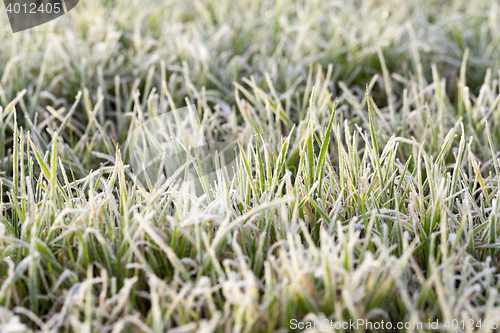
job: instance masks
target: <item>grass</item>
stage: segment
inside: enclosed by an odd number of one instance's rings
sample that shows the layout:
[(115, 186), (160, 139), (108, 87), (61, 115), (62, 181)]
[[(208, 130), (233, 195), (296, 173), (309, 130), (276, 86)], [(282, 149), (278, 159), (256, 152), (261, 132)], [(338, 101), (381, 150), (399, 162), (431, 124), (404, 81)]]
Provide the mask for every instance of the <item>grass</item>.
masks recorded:
[[(408, 1), (401, 5), (397, 0), (340, 2), (314, 1), (213, 1), (163, 2), (131, 0), (116, 3), (86, 0), (64, 18), (26, 33), (10, 34), (6, 16), (1, 18), (0, 88), (0, 331), (150, 332), (270, 332), (289, 329), (291, 319), (306, 320), (420, 322), (481, 321), (478, 331), (493, 331), (483, 323), (500, 322), (499, 180), (500, 110), (498, 5), (489, 1)], [(177, 131), (178, 147), (185, 148), (176, 172), (160, 177), (148, 172), (137, 177), (130, 134), (161, 116), (192, 104), (199, 120), (191, 124), (196, 131)], [(232, 164), (219, 153), (212, 155), (214, 169), (207, 169), (192, 140), (201, 131), (208, 145), (239, 142)]]

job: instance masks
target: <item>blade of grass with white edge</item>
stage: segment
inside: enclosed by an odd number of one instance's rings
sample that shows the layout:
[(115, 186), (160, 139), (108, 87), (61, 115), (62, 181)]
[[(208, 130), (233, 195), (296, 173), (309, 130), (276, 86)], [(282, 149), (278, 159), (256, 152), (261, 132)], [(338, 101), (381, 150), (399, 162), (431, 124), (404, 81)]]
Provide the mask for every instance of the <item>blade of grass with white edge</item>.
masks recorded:
[(307, 159), (308, 163), (307, 172), (308, 170), (307, 176), (307, 180), (308, 190), (310, 189), (314, 181), (314, 141), (313, 128), (314, 106), (314, 86), (313, 86), (311, 95), (310, 100), (310, 104), (309, 117), (308, 128), (306, 137), (307, 147)]
[(334, 110), (330, 109), (331, 114), (330, 116), (330, 120), (327, 127), (323, 140), (321, 148), (318, 159), (316, 171), (314, 179), (319, 181), (323, 174), (324, 164), (327, 154), (329, 145), (330, 137), (336, 110), (337, 104), (337, 100), (335, 100), (334, 104), (333, 109)]
[(276, 160), (274, 173), (270, 189), (270, 194), (273, 193), (278, 183), (278, 179), (286, 160), (286, 156), (292, 135), (295, 128), (295, 126), (293, 126), (287, 138), (284, 143), (283, 143), (279, 154)]

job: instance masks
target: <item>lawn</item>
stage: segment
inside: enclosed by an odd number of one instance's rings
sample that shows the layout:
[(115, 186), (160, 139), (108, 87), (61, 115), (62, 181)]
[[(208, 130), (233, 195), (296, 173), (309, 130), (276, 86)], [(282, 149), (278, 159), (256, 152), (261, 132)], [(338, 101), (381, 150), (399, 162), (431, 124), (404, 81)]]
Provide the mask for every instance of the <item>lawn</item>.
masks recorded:
[(329, 323), (322, 331), (334, 331), (336, 324), (364, 321), (364, 325), (341, 327), (336, 331), (405, 331), (466, 331), (493, 332), (500, 324), (500, 126), (500, 7), (496, 1), (379, 0), (323, 1), (261, 0), (115, 1), (81, 0), (77, 7), (59, 19), (24, 32), (13, 34), (3, 6), (0, 21), (0, 332), (283, 332), (310, 328), (315, 323)]

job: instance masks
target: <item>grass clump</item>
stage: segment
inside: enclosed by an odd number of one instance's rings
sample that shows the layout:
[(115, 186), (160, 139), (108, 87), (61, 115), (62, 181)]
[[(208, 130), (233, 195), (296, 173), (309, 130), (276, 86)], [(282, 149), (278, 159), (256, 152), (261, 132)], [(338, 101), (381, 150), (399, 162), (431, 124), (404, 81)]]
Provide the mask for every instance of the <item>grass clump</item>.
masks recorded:
[[(472, 4), (456, 0), (445, 5), (370, 1), (358, 4), (280, 1), (273, 5), (266, 2), (221, 2), (163, 3), (131, 1), (112, 4), (86, 0), (59, 25), (49, 26), (49, 33), (9, 35), (4, 44), (0, 97), (0, 328), (9, 331), (144, 331), (269, 332), (290, 327), (290, 320), (376, 321), (405, 322), (500, 321), (498, 268), (500, 263), (498, 183), (500, 178), (498, 147), (500, 143), (497, 6), (483, 0)], [(194, 104), (207, 143), (238, 142), (238, 154), (230, 167), (216, 155), (213, 177), (209, 178), (198, 156), (186, 148), (186, 160), (174, 177), (138, 179), (132, 168), (127, 139), (135, 129), (165, 113)], [(193, 177), (203, 186), (194, 186)]]

